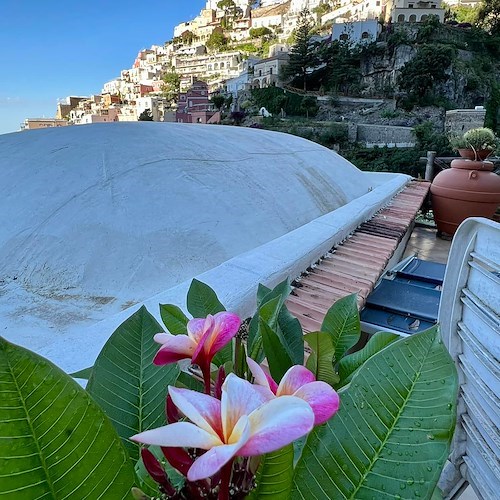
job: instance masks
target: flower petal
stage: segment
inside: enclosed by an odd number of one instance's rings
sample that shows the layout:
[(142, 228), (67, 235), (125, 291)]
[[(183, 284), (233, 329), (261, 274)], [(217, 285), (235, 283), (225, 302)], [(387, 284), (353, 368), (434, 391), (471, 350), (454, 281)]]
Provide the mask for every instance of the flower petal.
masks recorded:
[(218, 446), (211, 449), (196, 460), (189, 470), (187, 475), (188, 481), (195, 481), (213, 476), (217, 472), (233, 457), (238, 454), (238, 452), (248, 440), (250, 436), (250, 426), (248, 418), (243, 416), (235, 427), (235, 431), (239, 438), (235, 443)]
[(213, 319), (210, 315), (206, 318), (195, 318), (191, 320), (187, 323), (187, 333), (190, 338), (198, 344), (208, 329), (211, 329), (213, 325)]
[(285, 373), (279, 384), (276, 394), (279, 396), (288, 395), (293, 395), (301, 387), (308, 383), (316, 381), (316, 378), (312, 372), (303, 366), (299, 365), (294, 365)]
[(189, 422), (179, 422), (154, 429), (142, 432), (131, 437), (130, 439), (136, 441), (146, 444), (168, 447), (183, 447), (209, 449), (222, 444), (221, 440), (216, 436), (204, 430)]
[(266, 373), (259, 364), (249, 357), (247, 357), (247, 363), (250, 370), (254, 378), (254, 384), (264, 387), (266, 387), (271, 390), (275, 395), (277, 390), (278, 386), (271, 376)]
[(156, 334), (153, 339), (157, 342), (162, 343), (162, 346), (153, 359), (153, 363), (156, 365), (161, 365), (173, 363), (185, 358), (191, 358), (196, 348), (196, 343), (186, 335)]
[(231, 435), (236, 424), (243, 415), (248, 415), (263, 404), (274, 397), (270, 391), (264, 392), (259, 390), (249, 382), (238, 377), (231, 372), (227, 377), (222, 387), (221, 410), (223, 432), (225, 437), (226, 442)]
[(315, 415), (315, 425), (319, 425), (330, 419), (337, 411), (339, 407), (340, 401), (339, 397), (335, 390), (326, 383), (321, 381), (316, 381), (305, 385), (295, 392), (294, 396), (298, 397), (309, 403)]
[(314, 425), (314, 414), (309, 404), (295, 396), (282, 396), (274, 399), (260, 407), (250, 414), (249, 419), (251, 427), (251, 437), (243, 447), (239, 450), (238, 455), (243, 456), (254, 456), (277, 450), (310, 432)]
[(210, 359), (221, 349), (230, 342), (232, 338), (236, 335), (239, 329), (241, 322), (240, 318), (235, 314), (227, 312), (220, 312), (214, 315), (214, 326), (211, 334), (207, 338), (204, 345), (204, 351), (209, 358)]
[(222, 438), (221, 408), (221, 402), (214, 397), (188, 389), (177, 388), (169, 386), (169, 394), (177, 408), (188, 418), (199, 427), (210, 433), (213, 433)]

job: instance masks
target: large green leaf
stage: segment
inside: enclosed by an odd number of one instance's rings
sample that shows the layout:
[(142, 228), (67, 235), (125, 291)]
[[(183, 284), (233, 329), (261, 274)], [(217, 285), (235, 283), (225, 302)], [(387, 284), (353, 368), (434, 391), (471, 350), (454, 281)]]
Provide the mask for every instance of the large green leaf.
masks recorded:
[(262, 332), (262, 336), (265, 355), (266, 355), (271, 375), (275, 381), (280, 381), (283, 376), (293, 363), (284, 346), (282, 340), (277, 332), (273, 330), (270, 326), (261, 319), (259, 326), (259, 330)]
[(291, 314), (285, 305), (283, 305), (279, 313), (278, 320), (278, 328), (289, 349), (290, 354), (294, 363), (302, 365), (304, 362), (304, 337), (302, 327), (298, 319)]
[(332, 337), (333, 343), (335, 350), (335, 357), (336, 361), (340, 360), (347, 350), (354, 346), (360, 337), (360, 320), (357, 305), (357, 294), (351, 294), (336, 301), (328, 311), (324, 318), (321, 328), (321, 331), (329, 333)]
[(261, 331), (259, 333), (259, 324), (260, 318), (263, 318), (272, 329), (276, 330), (279, 313), (286, 299), (291, 291), (289, 280), (286, 279), (277, 285), (274, 289), (270, 290), (263, 285), (259, 285), (257, 293), (257, 311), (250, 322), (248, 334), (248, 340), (249, 352), (252, 358), (259, 362), (262, 361), (263, 356)]
[(331, 385), (333, 385), (337, 383), (339, 379), (333, 368), (333, 362), (335, 351), (333, 344), (332, 337), (328, 334), (324, 332), (312, 332), (304, 336), (304, 339), (312, 350), (312, 352), (307, 360), (306, 367), (315, 374), (316, 380), (323, 381)]
[(119, 435), (124, 441), (130, 456), (136, 461), (139, 456), (139, 446), (128, 440), (129, 437), (145, 430), (165, 425), (165, 415), (164, 411), (167, 386), (175, 384), (179, 371), (177, 365), (156, 366), (151, 363), (160, 345), (153, 341), (154, 334), (163, 330), (151, 314), (143, 306), (120, 326), (109, 339), (96, 360), (87, 389), (92, 396), (100, 405), (113, 423)]
[(340, 361), (338, 367), (338, 371), (341, 383), (340, 386), (342, 386), (349, 382), (358, 368), (371, 357), (391, 343), (401, 338), (400, 336), (386, 332), (379, 332), (372, 336), (364, 348), (359, 351), (343, 357)]
[(212, 288), (206, 284), (195, 279), (193, 279), (188, 292), (187, 299), (187, 308), (190, 314), (195, 318), (203, 318), (210, 314), (214, 315), (219, 312), (225, 311), (225, 309)]
[(0, 336), (0, 498), (30, 500), (45, 498), (60, 499), (130, 498), (130, 490), (134, 482), (134, 470), (125, 450), (113, 427), (100, 408), (72, 378), (47, 360), (27, 350), (9, 343)]
[(160, 304), (160, 313), (162, 320), (166, 327), (169, 332), (174, 335), (187, 333), (187, 324), (189, 320), (180, 308), (172, 304)]
[(296, 469), (292, 499), (313, 499), (430, 498), (438, 481), (442, 467), (449, 453), (449, 446), (455, 425), (458, 384), (456, 368), (440, 339), (437, 327), (393, 343), (366, 361), (347, 388), (342, 392), (339, 412), (324, 425), (313, 430), (308, 439)]
[(272, 500), (289, 500), (292, 484), (293, 472), (294, 449), (292, 444), (281, 449), (263, 456), (256, 475), (256, 488), (250, 494), (248, 498), (251, 500), (258, 500), (268, 498)]

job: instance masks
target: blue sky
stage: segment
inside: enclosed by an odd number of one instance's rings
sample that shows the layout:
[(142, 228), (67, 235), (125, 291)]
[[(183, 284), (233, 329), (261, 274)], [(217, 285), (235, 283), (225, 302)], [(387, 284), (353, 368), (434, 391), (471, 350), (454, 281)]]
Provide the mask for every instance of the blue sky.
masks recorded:
[(149, 0), (144, 2), (127, 0), (0, 0), (0, 45), (3, 55), (0, 68), (0, 134), (17, 131), (26, 117), (54, 117), (58, 99), (71, 95), (88, 95), (99, 93), (104, 83), (118, 76), (121, 70), (131, 67), (138, 51), (154, 44), (161, 44), (172, 38), (175, 24), (194, 18), (205, 4), (205, 0)]

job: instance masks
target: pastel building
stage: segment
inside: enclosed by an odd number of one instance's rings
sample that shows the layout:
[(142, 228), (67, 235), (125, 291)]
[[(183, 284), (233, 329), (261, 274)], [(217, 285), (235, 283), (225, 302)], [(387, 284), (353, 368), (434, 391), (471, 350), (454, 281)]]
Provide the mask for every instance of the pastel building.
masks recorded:
[(410, 0), (388, 0), (386, 14), (386, 20), (390, 18), (392, 22), (422, 22), (429, 18), (432, 15), (437, 16), (440, 22), (444, 21), (445, 8), (443, 10), (441, 0), (420, 1)]
[(209, 99), (209, 91), (207, 83), (202, 81), (195, 81), (188, 91), (180, 94), (177, 104), (176, 122), (183, 123), (214, 123), (214, 115), (216, 122), (219, 114), (214, 111)]

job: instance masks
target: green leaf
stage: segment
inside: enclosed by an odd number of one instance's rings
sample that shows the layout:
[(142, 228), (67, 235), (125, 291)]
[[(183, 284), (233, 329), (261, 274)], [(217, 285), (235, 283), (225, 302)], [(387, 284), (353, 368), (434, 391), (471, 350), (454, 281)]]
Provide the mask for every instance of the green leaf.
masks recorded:
[(46, 498), (114, 498), (118, 499), (131, 498), (130, 490), (134, 483), (134, 470), (125, 450), (113, 427), (100, 408), (90, 397), (71, 377), (47, 360), (30, 351), (12, 344), (0, 337), (0, 451), (1, 462), (0, 475), (0, 497), (28, 500)]
[(276, 323), (280, 310), (291, 291), (289, 280), (287, 279), (278, 284), (275, 288), (264, 295), (264, 292), (269, 289), (260, 284), (257, 293), (257, 302), (258, 308), (249, 325), (248, 338), (247, 344), (250, 356), (258, 362), (261, 362), (263, 358), (262, 343), (262, 338), (259, 331), (259, 317), (264, 318), (271, 328), (276, 329)]
[(304, 339), (312, 350), (312, 352), (307, 360), (306, 367), (315, 374), (316, 380), (323, 381), (331, 385), (337, 384), (339, 378), (333, 367), (333, 363), (335, 351), (332, 338), (328, 333), (322, 332), (313, 332), (304, 336)]
[(293, 445), (291, 444), (281, 449), (271, 453), (265, 454), (262, 458), (256, 476), (256, 488), (248, 495), (249, 500), (258, 500), (266, 498), (273, 500), (289, 500), (293, 477), (293, 466), (294, 452)]
[(169, 332), (174, 335), (187, 333), (187, 324), (189, 320), (180, 308), (172, 304), (160, 304), (160, 314), (163, 322)]
[(212, 360), (212, 363), (218, 366), (224, 365), (225, 363), (233, 361), (233, 339), (228, 344), (219, 351), (217, 353)]
[(199, 392), (204, 392), (204, 388), (203, 383), (195, 378), (191, 375), (185, 372), (181, 371), (178, 376), (177, 380), (175, 382), (175, 387), (185, 388)]
[(204, 318), (210, 314), (212, 315), (225, 310), (224, 306), (222, 305), (213, 289), (207, 285), (195, 279), (193, 279), (188, 292), (187, 299), (187, 308), (190, 314), (195, 318)]
[(326, 314), (321, 327), (321, 331), (329, 333), (332, 337), (333, 343), (335, 350), (335, 357), (336, 361), (340, 360), (347, 350), (354, 346), (360, 337), (360, 320), (357, 305), (357, 294), (352, 294), (342, 298), (333, 304)]
[(271, 375), (275, 381), (280, 381), (284, 374), (293, 364), (293, 363), (284, 346), (277, 332), (272, 329), (262, 318), (259, 324), (259, 329), (262, 335), (264, 351), (268, 362)]
[(88, 391), (112, 421), (118, 433), (123, 440), (131, 458), (135, 461), (139, 456), (139, 446), (128, 439), (133, 435), (149, 429), (165, 425), (165, 401), (168, 385), (175, 384), (179, 371), (176, 363), (159, 367), (152, 364), (152, 360), (159, 347), (153, 340), (153, 335), (163, 330), (151, 314), (143, 306), (122, 324), (117, 329), (107, 341), (97, 359), (87, 387)]
[(84, 369), (70, 374), (70, 376), (74, 378), (78, 378), (82, 379), (87, 380), (90, 378), (92, 371), (93, 367), (89, 367), (89, 368)]
[(272, 290), (264, 285), (260, 283), (259, 283), (257, 291), (257, 307), (261, 307), (260, 306), (265, 298)]
[(430, 498), (449, 453), (449, 447), (455, 426), (458, 379), (455, 365), (442, 343), (436, 328), (394, 342), (368, 360), (359, 370), (349, 386), (341, 393), (340, 411), (324, 425), (314, 429), (309, 436), (295, 472), (292, 499), (326, 498), (333, 499), (394, 498)]
[(301, 365), (304, 363), (304, 337), (301, 324), (298, 319), (291, 314), (285, 305), (283, 305), (279, 313), (278, 320), (278, 329), (289, 348), (289, 352), (292, 358), (293, 363)]
[(357, 369), (371, 357), (391, 343), (401, 338), (400, 336), (386, 332), (378, 332), (372, 336), (364, 348), (352, 354), (346, 356), (341, 359), (338, 366), (338, 371), (341, 383), (339, 387), (346, 385), (351, 380)]

